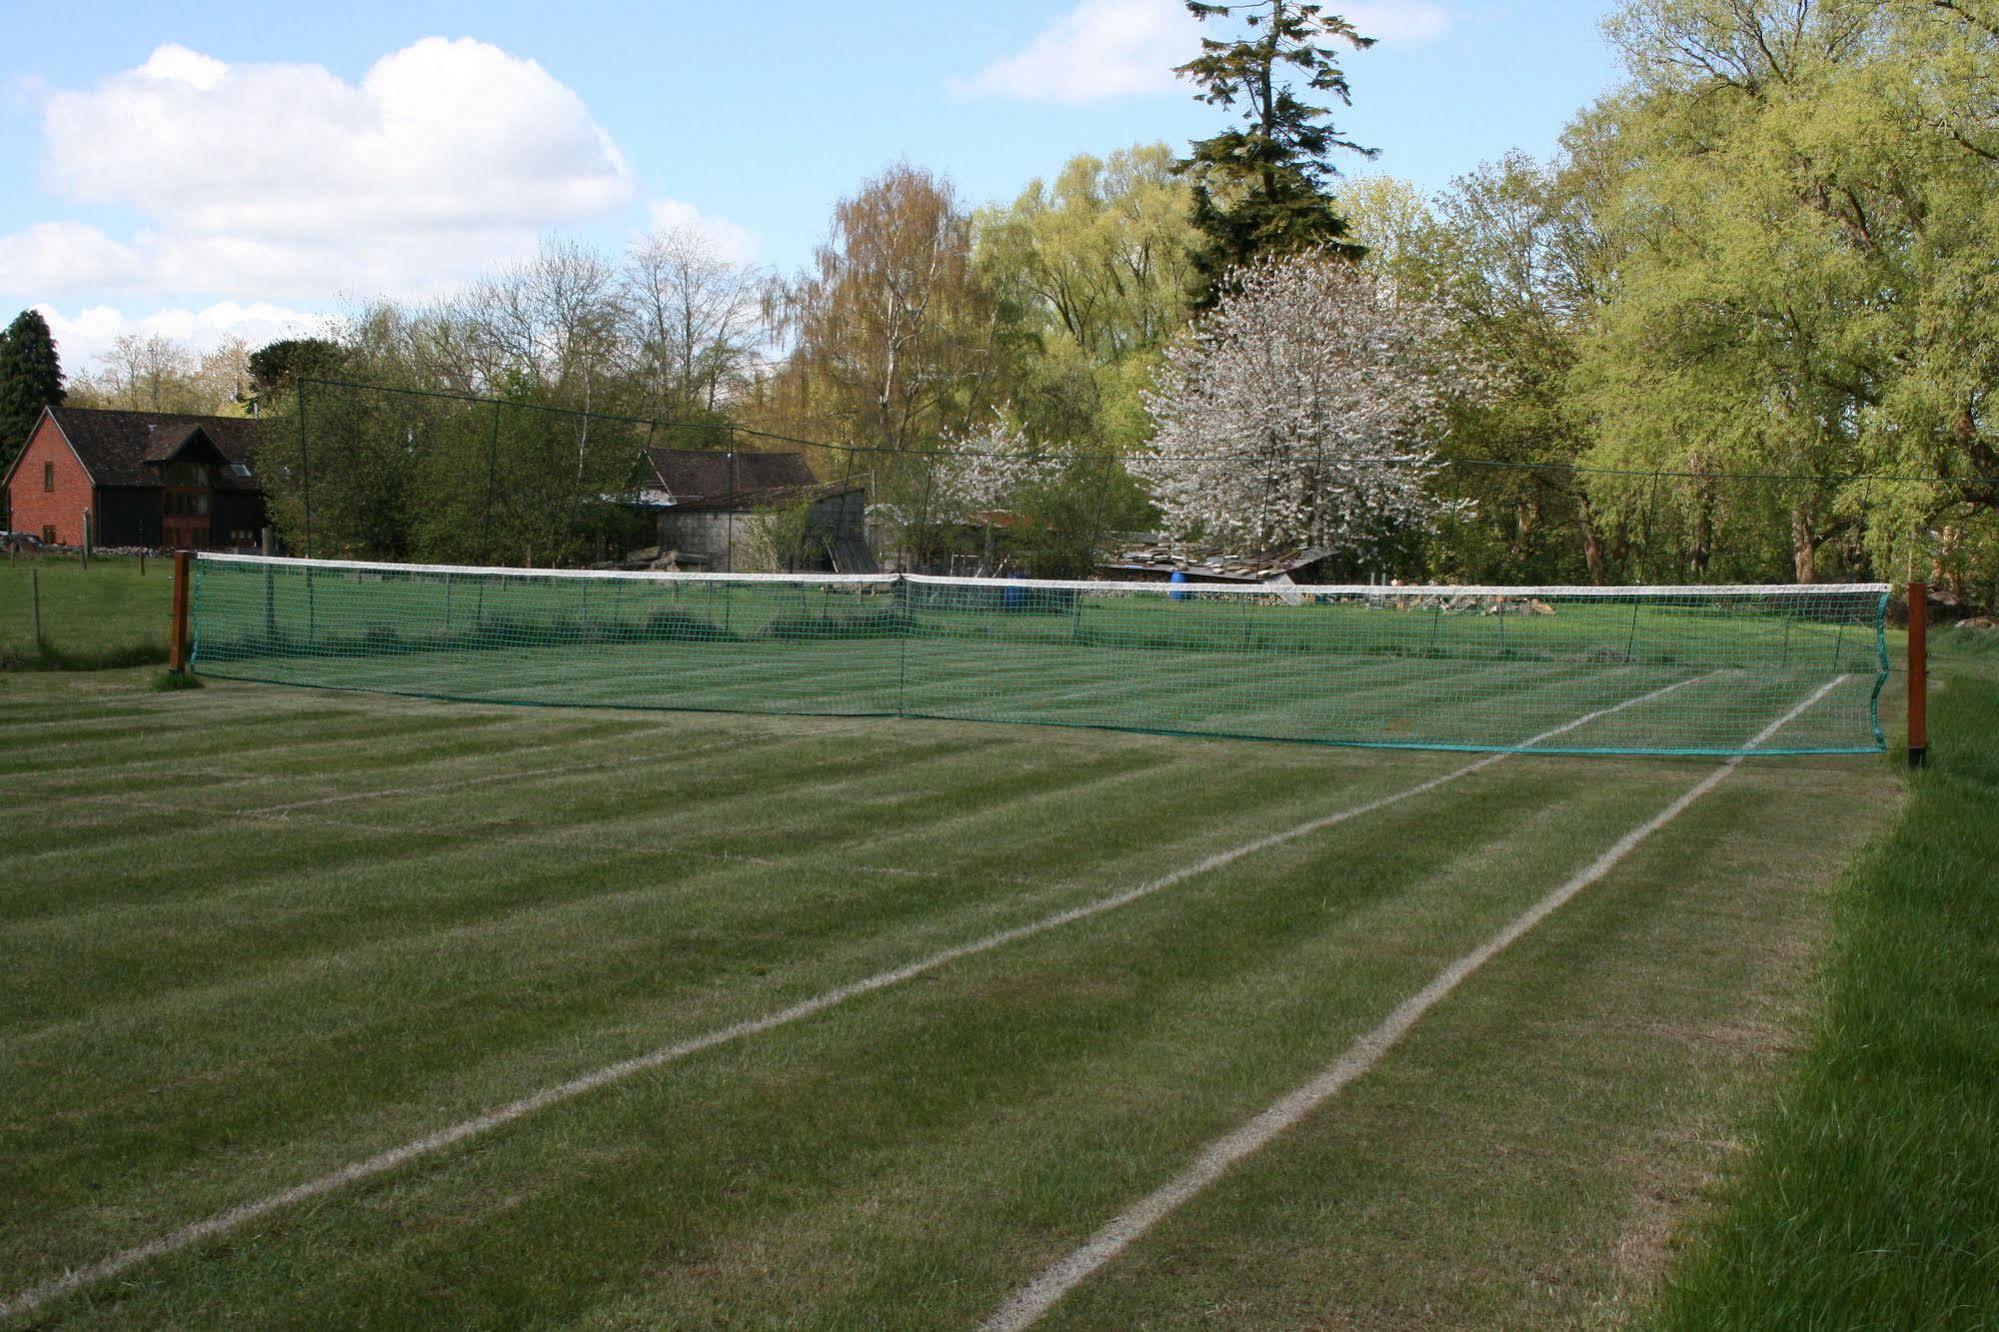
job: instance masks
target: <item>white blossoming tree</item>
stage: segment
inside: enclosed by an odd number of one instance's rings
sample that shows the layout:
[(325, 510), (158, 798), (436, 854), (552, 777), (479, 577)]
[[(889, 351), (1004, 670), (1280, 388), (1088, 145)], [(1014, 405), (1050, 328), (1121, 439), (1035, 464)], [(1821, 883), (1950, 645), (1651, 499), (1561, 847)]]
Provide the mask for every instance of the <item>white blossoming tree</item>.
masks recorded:
[(1389, 294), (1368, 272), (1318, 251), (1237, 269), (1215, 308), (1169, 349), (1147, 405), (1158, 428), (1149, 450), (1131, 460), (1175, 539), (1228, 552), (1324, 548), (1350, 557), (1367, 553), (1398, 537), (1429, 530), (1451, 505), (1434, 497), (1427, 483), (1438, 466), (1429, 445), (1442, 430), (1446, 398), (1478, 382), (1479, 370), (1447, 346), (1448, 323), (1434, 308)]
[(990, 565), (995, 558), (994, 521), (1000, 513), (1018, 513), (1040, 489), (1056, 482), (1064, 472), (1064, 459), (1034, 444), (1003, 412), (996, 410), (987, 425), (961, 436), (946, 436), (946, 450), (932, 462), (930, 508), (935, 517), (979, 524), (984, 530), (985, 560)]
[(947, 451), (937, 460), (934, 483), (936, 507), (940, 513), (959, 518), (1011, 508), (1033, 487), (1049, 483), (1060, 474), (1062, 460), (1033, 444), (1024, 433), (1002, 414), (996, 411), (990, 423), (961, 437), (947, 437)]

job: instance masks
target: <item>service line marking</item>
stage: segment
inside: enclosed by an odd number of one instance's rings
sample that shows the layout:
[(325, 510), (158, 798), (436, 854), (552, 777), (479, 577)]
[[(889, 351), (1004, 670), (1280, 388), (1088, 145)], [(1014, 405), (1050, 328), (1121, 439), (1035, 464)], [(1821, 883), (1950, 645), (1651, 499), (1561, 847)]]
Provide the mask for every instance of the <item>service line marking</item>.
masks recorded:
[[(1627, 833), (1587, 867), (1557, 887), (1476, 948), (1449, 964), (1419, 991), (1394, 1008), (1376, 1027), (1357, 1038), (1336, 1062), (1203, 1150), (1190, 1166), (1106, 1224), (1071, 1253), (1046, 1268), (985, 1320), (982, 1332), (1018, 1332), (1033, 1325), (1067, 1293), (1235, 1166), (1299, 1123), (1337, 1093), (1373, 1068), (1430, 1009), (1453, 992), (1462, 982), (1584, 890), (1606, 876), (1636, 848), (1725, 780), (1747, 755), (1733, 756), (1656, 814)], [(1748, 748), (1756, 748), (1831, 692), (1844, 676), (1826, 683), (1751, 740)]]
[[(1226, 849), (1124, 891), (1075, 906), (826, 991), (779, 1010), (713, 1030), (592, 1071), (276, 1193), (226, 1209), (0, 1300), (0, 1320), (28, 1313), (70, 1293), (108, 1279), (149, 1260), (168, 1255), (289, 1206), (329, 1194), (595, 1090), (708, 1050), (795, 1023), (857, 998), (895, 987), (968, 957), (979, 955), (1133, 904), (1176, 885), (1258, 853), (1365, 816), (1429, 792), (1504, 761), (1520, 750), (1491, 754), (1408, 787)], [(1654, 700), (1712, 676), (1687, 678), (1591, 712), (1521, 742), (1523, 750), (1627, 708)]]

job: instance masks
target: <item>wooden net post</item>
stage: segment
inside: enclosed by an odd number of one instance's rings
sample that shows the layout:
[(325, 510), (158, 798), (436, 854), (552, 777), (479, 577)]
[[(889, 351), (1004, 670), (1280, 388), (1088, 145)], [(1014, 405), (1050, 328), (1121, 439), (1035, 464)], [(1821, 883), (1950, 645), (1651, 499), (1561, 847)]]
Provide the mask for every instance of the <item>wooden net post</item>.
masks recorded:
[(1908, 736), (1908, 760), (1910, 768), (1924, 768), (1927, 764), (1928, 739), (1927, 724), (1927, 606), (1928, 584), (1912, 581), (1908, 586), (1907, 674), (1908, 678), (1907, 728)]
[(192, 566), (191, 553), (185, 549), (173, 552), (173, 565), (172, 604), (169, 646), (169, 669), (177, 674), (184, 674), (188, 668), (189, 648), (190, 583)]

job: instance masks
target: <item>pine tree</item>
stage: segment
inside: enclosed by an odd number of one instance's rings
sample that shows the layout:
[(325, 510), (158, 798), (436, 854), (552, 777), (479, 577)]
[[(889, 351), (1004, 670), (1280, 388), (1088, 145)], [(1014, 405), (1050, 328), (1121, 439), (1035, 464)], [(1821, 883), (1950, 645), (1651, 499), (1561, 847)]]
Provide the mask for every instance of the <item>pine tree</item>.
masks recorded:
[(1333, 207), (1329, 187), (1339, 173), (1327, 158), (1337, 148), (1372, 157), (1376, 153), (1344, 138), (1330, 121), (1331, 108), (1303, 101), (1283, 77), (1286, 64), (1304, 76), (1304, 87), (1351, 105), (1350, 88), (1330, 43), (1339, 39), (1360, 50), (1374, 44), (1346, 20), (1300, 0), (1262, 0), (1251, 6), (1187, 0), (1187, 7), (1198, 19), (1225, 18), (1247, 7), (1248, 36), (1228, 43), (1204, 37), (1200, 56), (1175, 70), (1199, 86), (1198, 101), (1231, 109), (1242, 107), (1243, 125), (1191, 144), (1191, 155), (1177, 164), (1196, 183), (1192, 220), (1204, 238), (1192, 256), (1199, 285), (1194, 297), (1199, 308), (1211, 308), (1224, 273), (1253, 259), (1318, 250), (1357, 259), (1364, 249), (1347, 240), (1347, 225)]
[(44, 406), (61, 404), (65, 397), (64, 380), (54, 339), (43, 315), (33, 309), (22, 311), (0, 337), (0, 471), (23, 449)]

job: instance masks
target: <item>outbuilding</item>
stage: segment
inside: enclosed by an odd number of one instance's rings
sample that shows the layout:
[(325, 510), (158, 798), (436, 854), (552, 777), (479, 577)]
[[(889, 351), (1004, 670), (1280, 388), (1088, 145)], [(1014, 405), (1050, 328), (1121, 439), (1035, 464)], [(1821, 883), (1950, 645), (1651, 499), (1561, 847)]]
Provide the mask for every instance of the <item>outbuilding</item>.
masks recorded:
[(51, 545), (82, 545), (88, 535), (95, 545), (220, 549), (254, 549), (266, 520), (264, 494), (254, 469), (255, 420), (240, 418), (64, 407), (45, 408), (23, 451), (6, 473), (7, 528), (35, 534)]
[(742, 566), (756, 521), (773, 509), (802, 506), (805, 512), (805, 558), (800, 569), (868, 573), (876, 569), (865, 539), (865, 491), (857, 486), (818, 483), (804, 455), (793, 453), (650, 448), (643, 455), (644, 476), (635, 498), (636, 506), (656, 516), (655, 534), (661, 552), (672, 552), (678, 566), (700, 570), (731, 571)]

